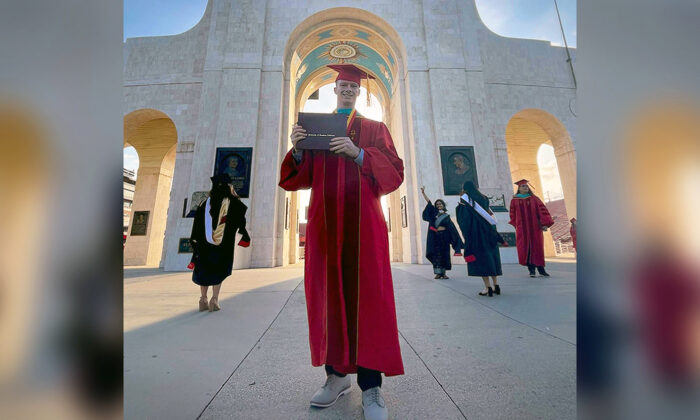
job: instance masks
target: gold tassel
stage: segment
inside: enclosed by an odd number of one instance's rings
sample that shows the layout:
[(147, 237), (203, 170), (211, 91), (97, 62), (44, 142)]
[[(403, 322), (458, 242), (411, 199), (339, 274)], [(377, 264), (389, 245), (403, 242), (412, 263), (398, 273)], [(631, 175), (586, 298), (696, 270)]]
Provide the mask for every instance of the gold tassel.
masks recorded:
[(367, 107), (369, 107), (371, 106), (371, 102), (370, 83), (371, 83), (368, 72), (367, 74), (366, 72), (367, 78)]

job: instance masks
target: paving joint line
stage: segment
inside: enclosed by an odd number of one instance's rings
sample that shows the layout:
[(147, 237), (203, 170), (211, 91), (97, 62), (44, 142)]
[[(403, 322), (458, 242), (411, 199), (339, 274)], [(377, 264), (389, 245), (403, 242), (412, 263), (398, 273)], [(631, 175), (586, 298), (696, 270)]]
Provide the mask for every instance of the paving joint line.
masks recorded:
[(425, 367), (441, 388), (445, 394), (450, 400), (458, 410), (464, 419), (468, 419), (464, 413), (459, 405), (455, 401), (432, 371), (427, 364), (418, 353), (407, 339), (399, 329), (398, 331), (400, 336), (402, 337), (409, 347), (419, 359)]
[[(479, 300), (472, 297), (456, 289), (442, 283), (436, 283), (440, 286), (451, 290), (463, 296), (469, 300), (474, 302), (490, 310), (499, 314), (504, 317), (522, 325), (535, 330), (556, 339), (576, 347), (576, 344), (540, 329), (534, 326), (521, 321), (514, 318), (487, 305)], [(416, 275), (404, 270), (400, 270), (407, 274), (422, 280), (430, 281), (426, 279), (422, 276)]]
[(278, 313), (265, 330), (247, 353), (239, 363), (206, 405), (205, 406), (200, 413), (195, 419), (200, 419), (205, 412), (224, 387), (230, 380), (235, 373), (252, 352), (258, 345), (262, 339), (276, 321), (284, 309), (287, 305), (293, 295), (299, 287), (303, 282), (303, 276), (297, 285), (291, 292), (283, 305)]
[[(396, 269), (409, 273), (417, 277), (420, 277), (426, 280), (434, 280), (433, 273), (423, 274), (416, 274), (406, 270), (397, 267)], [(563, 286), (576, 285), (576, 280), (570, 282), (552, 283), (549, 282), (540, 284), (535, 284), (533, 285), (552, 286)], [(523, 288), (527, 288), (533, 284), (510, 284), (507, 286), (512, 287)], [(450, 278), (450, 280), (458, 280), (458, 278)], [(478, 283), (477, 285), (482, 285), (482, 283)], [(477, 282), (477, 280), (474, 281)]]

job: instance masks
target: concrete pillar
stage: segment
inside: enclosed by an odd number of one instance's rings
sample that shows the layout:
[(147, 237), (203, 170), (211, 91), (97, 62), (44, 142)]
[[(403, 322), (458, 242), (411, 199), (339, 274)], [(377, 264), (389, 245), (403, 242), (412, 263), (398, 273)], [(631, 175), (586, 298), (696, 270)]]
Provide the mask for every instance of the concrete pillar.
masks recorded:
[[(131, 220), (129, 228), (129, 234), (124, 251), (124, 264), (128, 266), (138, 265), (159, 266), (165, 232), (167, 211), (168, 209), (170, 189), (172, 184), (172, 170), (149, 167), (141, 167), (138, 172)], [(131, 236), (131, 229), (135, 219), (134, 214), (138, 211), (149, 211), (147, 230), (145, 236)]]
[(577, 183), (576, 162), (576, 158), (575, 151), (571, 148), (567, 150), (560, 150), (555, 147), (555, 153), (565, 200), (566, 209), (569, 219), (576, 216), (577, 201), (576, 188)]
[(290, 194), (289, 214), (288, 215), (289, 233), (289, 253), (288, 264), (294, 264), (298, 262), (298, 250), (299, 246), (298, 239), (297, 220), (297, 216), (299, 209), (299, 193), (295, 191)]
[(389, 234), (391, 241), (391, 261), (395, 262), (399, 262), (403, 261), (403, 248), (401, 220), (400, 203), (400, 193), (397, 190), (388, 196), (388, 201), (391, 226), (391, 231)]
[[(129, 229), (124, 251), (124, 264), (128, 266), (138, 265), (159, 266), (161, 261), (170, 195), (176, 155), (177, 132), (173, 122), (158, 111), (146, 110), (133, 113), (125, 118), (125, 142), (133, 146), (139, 155), (139, 166)], [(138, 211), (149, 211), (145, 236), (132, 236), (132, 229)]]
[[(278, 186), (281, 163), (278, 146), (281, 142), (282, 96), (283, 76), (281, 71), (262, 71), (257, 75), (258, 97), (258, 104), (254, 109), (257, 114), (256, 139), (254, 149), (255, 162), (253, 167), (255, 172), (251, 184), (251, 210), (249, 222), (255, 229), (251, 232), (252, 244), (251, 267), (272, 267), (276, 265), (275, 250), (275, 244), (279, 227), (275, 221), (281, 214), (284, 218), (284, 207), (278, 209), (275, 205), (276, 197), (285, 195)], [(298, 244), (290, 250), (290, 255), (296, 259)], [(290, 233), (294, 217), (295, 213), (290, 210)]]
[[(544, 200), (542, 187), (539, 172), (539, 168), (535, 159), (535, 163), (527, 163), (517, 160), (511, 164), (513, 181), (517, 181), (521, 179), (527, 179), (534, 189), (534, 193)], [(550, 231), (544, 232), (544, 251), (546, 257), (554, 257), (556, 254), (552, 235)], [(515, 156), (522, 158), (523, 155), (516, 152)], [(515, 191), (515, 186), (513, 186), (513, 190)]]

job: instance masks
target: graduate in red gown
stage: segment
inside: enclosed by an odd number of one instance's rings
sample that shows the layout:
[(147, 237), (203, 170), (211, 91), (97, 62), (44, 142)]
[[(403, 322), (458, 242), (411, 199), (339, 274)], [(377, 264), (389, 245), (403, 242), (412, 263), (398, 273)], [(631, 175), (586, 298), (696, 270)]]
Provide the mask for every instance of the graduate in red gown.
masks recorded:
[(555, 223), (543, 202), (533, 194), (527, 180), (523, 179), (514, 184), (519, 187), (510, 204), (510, 224), (516, 228), (516, 241), (519, 263), (528, 267), (530, 277), (535, 277), (535, 268), (541, 276), (549, 277), (549, 274), (545, 271), (544, 246), (543, 232)]
[[(389, 252), (388, 233), (379, 198), (397, 189), (404, 180), (403, 163), (398, 156), (388, 129), (383, 123), (364, 118), (355, 111), (354, 107), (362, 78), (373, 77), (352, 65), (335, 65), (330, 67), (339, 72), (334, 93), (338, 96), (338, 107), (335, 112), (347, 115), (347, 137), (337, 137), (331, 141), (331, 150), (296, 150), (296, 143), (306, 137), (305, 128), (295, 125), (290, 137), (295, 147), (287, 153), (282, 164), (279, 186), (288, 191), (311, 188), (305, 252), (305, 286), (312, 366), (326, 366), (327, 383), (312, 399), (312, 406), (329, 407), (351, 387), (347, 373), (358, 373), (358, 383), (363, 391), (363, 402), (366, 418), (384, 418), (386, 410), (379, 390), (382, 372), (387, 376), (400, 375), (404, 372), (399, 344)], [(368, 415), (368, 407), (377, 409), (378, 416)], [(373, 398), (365, 403), (365, 393)]]

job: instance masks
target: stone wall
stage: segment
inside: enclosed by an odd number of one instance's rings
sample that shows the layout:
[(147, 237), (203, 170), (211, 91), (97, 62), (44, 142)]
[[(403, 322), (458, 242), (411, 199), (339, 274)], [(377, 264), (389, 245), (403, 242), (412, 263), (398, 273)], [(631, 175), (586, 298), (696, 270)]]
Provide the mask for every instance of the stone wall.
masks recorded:
[[(506, 127), (512, 116), (524, 109), (542, 109), (561, 122), (573, 142), (561, 159), (576, 162), (573, 153), (575, 142), (575, 90), (564, 50), (542, 41), (503, 38), (489, 31), (479, 18), (473, 1), (356, 1), (314, 0), (295, 2), (277, 0), (257, 1), (210, 0), (202, 20), (193, 29), (176, 36), (130, 39), (125, 43), (125, 113), (144, 108), (161, 110), (173, 120), (178, 134), (178, 147), (168, 215), (163, 265), (166, 270), (181, 270), (188, 264), (189, 254), (177, 254), (178, 238), (189, 236), (192, 220), (181, 217), (183, 201), (194, 192), (209, 189), (216, 147), (234, 146), (253, 147), (254, 155), (250, 198), (243, 201), (249, 206), (248, 219), (253, 244), (247, 249), (237, 248), (235, 262), (237, 268), (283, 265), (290, 233), (284, 231), (285, 192), (277, 187), (281, 157), (287, 151), (290, 114), (286, 104), (292, 103), (288, 64), (291, 35), (302, 37), (307, 28), (330, 21), (327, 16), (340, 16), (384, 28), (392, 44), (398, 44), (401, 73), (395, 80), (396, 97), (389, 106), (388, 121), (405, 161), (406, 179), (398, 194), (389, 200), (394, 224), (400, 228), (399, 196), (407, 195), (409, 227), (392, 233), (394, 256), (406, 262), (424, 262), (425, 225), (420, 216), (424, 203), (418, 188), (423, 184), (431, 198), (444, 197), (438, 147), (453, 145), (474, 146), (480, 187), (487, 194), (513, 195), (505, 137)], [(512, 231), (504, 214), (499, 216), (499, 231)], [(457, 196), (449, 196), (446, 201), (452, 210), (457, 204)], [(504, 261), (513, 261), (513, 252), (504, 251)], [(576, 188), (569, 183), (565, 188), (568, 198)]]

